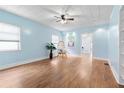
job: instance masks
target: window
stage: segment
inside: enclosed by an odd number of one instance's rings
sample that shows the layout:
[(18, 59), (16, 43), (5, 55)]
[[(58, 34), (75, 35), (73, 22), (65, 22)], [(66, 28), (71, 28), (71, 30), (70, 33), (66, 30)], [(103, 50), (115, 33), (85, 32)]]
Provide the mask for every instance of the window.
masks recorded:
[(4, 23), (0, 23), (0, 51), (7, 51), (16, 50), (20, 50), (20, 28), (19, 27)]
[(52, 43), (57, 47), (59, 41), (59, 37), (56, 35), (52, 35)]

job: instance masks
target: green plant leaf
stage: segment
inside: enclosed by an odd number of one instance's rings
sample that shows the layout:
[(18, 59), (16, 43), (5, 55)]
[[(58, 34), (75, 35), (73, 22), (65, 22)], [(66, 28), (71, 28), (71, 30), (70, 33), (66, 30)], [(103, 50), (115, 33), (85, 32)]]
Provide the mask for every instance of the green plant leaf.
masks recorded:
[(55, 45), (51, 42), (49, 43), (47, 43), (46, 48), (46, 49), (51, 50), (55, 50), (56, 49)]

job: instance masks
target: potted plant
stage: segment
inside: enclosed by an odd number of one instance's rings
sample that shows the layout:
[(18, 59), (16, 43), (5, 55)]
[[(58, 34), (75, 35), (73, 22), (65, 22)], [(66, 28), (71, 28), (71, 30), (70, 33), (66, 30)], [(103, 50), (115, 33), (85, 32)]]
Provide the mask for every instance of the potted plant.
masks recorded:
[(49, 51), (50, 49), (49, 58), (52, 59), (53, 57), (53, 50), (56, 50), (56, 48), (54, 44), (52, 43), (47, 43), (46, 47)]

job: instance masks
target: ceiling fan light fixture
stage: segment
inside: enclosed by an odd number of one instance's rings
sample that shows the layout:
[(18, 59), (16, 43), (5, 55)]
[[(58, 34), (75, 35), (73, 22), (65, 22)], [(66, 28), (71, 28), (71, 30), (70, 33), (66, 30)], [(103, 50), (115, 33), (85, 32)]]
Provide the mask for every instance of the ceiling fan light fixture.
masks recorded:
[(67, 20), (61, 20), (61, 24), (66, 24), (67, 22)]

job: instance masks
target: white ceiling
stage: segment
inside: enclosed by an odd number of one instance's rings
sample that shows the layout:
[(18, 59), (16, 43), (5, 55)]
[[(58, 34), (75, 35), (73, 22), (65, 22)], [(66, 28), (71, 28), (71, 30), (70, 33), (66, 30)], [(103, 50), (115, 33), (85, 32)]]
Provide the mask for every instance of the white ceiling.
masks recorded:
[[(0, 9), (2, 9), (13, 13), (17, 15), (25, 17), (38, 22), (45, 25), (49, 26), (61, 31), (65, 31), (70, 30), (75, 28), (84, 27), (88, 27), (101, 24), (109, 23), (109, 21), (113, 6), (109, 5), (108, 6), (106, 5), (72, 5), (68, 6), (60, 5), (53, 5), (55, 6), (49, 5), (0, 5)], [(67, 12), (70, 16), (75, 18), (76, 19), (72, 22), (67, 23), (69, 24), (63, 24), (56, 22), (56, 18), (53, 16), (59, 16), (64, 13), (67, 9)]]

